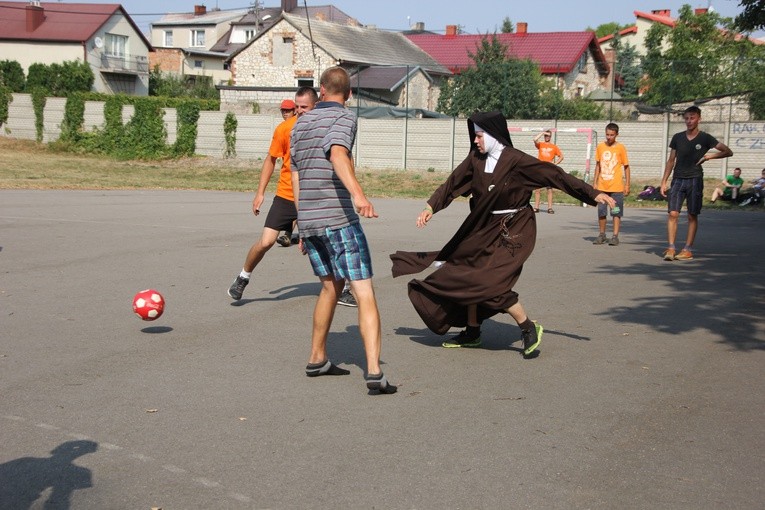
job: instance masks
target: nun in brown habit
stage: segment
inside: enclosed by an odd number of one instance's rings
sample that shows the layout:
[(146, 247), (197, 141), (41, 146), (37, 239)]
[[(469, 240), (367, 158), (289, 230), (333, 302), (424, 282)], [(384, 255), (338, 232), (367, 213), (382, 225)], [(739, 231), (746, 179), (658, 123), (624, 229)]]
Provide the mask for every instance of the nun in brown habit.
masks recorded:
[(598, 192), (581, 180), (570, 175), (552, 163), (546, 163), (513, 148), (506, 122), (500, 112), (475, 113), (467, 120), (472, 149), (467, 157), (432, 195), (417, 219), (417, 227), (425, 227), (434, 214), (445, 208), (457, 197), (470, 195), (470, 213), (451, 240), (439, 252), (397, 252), (391, 255), (393, 277), (420, 272), (435, 263), (440, 267), (423, 280), (412, 279), (408, 285), (409, 297), (419, 315), (432, 332), (443, 335), (452, 327), (466, 327), (457, 336), (443, 343), (444, 347), (477, 347), (480, 343), (480, 323), (498, 313), (508, 312), (522, 329), (524, 359), (534, 357), (544, 329), (530, 320), (513, 289), (527, 260), (534, 248), (536, 236), (536, 218), (529, 203), (533, 190), (549, 186), (558, 189), (587, 204), (606, 203), (613, 208), (614, 202), (608, 195)]

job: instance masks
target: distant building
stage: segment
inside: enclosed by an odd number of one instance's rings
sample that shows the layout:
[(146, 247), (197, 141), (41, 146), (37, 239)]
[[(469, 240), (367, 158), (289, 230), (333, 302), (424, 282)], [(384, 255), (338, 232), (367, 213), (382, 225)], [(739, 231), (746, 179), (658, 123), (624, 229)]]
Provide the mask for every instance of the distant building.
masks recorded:
[[(556, 81), (556, 85), (567, 98), (584, 97), (595, 90), (607, 88), (609, 83), (609, 66), (593, 32), (529, 32), (527, 23), (519, 22), (516, 26), (516, 32), (494, 34), (508, 49), (508, 56), (519, 59), (528, 59), (537, 64), (544, 76)], [(474, 65), (474, 61), (470, 58), (470, 54), (475, 52), (485, 35), (459, 34), (456, 25), (448, 25), (443, 35), (424, 31), (424, 26), (420, 25), (423, 31), (408, 31), (406, 37), (426, 52), (442, 65), (457, 74)]]
[(50, 64), (71, 61), (87, 62), (91, 67), (95, 76), (93, 88), (96, 92), (148, 95), (149, 57), (152, 46), (120, 4), (99, 4), (44, 2), (35, 1), (25, 2), (0, 1), (0, 60), (14, 60), (19, 62), (26, 74), (33, 63)]
[[(232, 78), (228, 62), (232, 54), (240, 49), (259, 34), (267, 30), (280, 19), (282, 12), (293, 13), (297, 16), (306, 17), (306, 8), (297, 5), (297, 0), (282, 0), (280, 7), (263, 7), (259, 1), (255, 1), (250, 9), (228, 11), (214, 10), (208, 11), (204, 5), (196, 5), (193, 12), (168, 14), (151, 25), (151, 40), (157, 51), (151, 63), (152, 68), (157, 65), (161, 71), (190, 77), (199, 76), (210, 76), (214, 84), (227, 85)], [(308, 7), (307, 14), (311, 19), (351, 25), (359, 25), (358, 21), (331, 5)]]
[(352, 24), (343, 24), (304, 18), (283, 12), (276, 22), (233, 53), (229, 60), (233, 84), (229, 87), (221, 87), (221, 103), (239, 103), (243, 102), (276, 103), (283, 97), (288, 96), (299, 86), (318, 87), (320, 74), (330, 66), (340, 65), (348, 70), (354, 81), (353, 97), (363, 105), (380, 106), (397, 106), (433, 110), (437, 102), (441, 80), (452, 73), (400, 33), (384, 31)]

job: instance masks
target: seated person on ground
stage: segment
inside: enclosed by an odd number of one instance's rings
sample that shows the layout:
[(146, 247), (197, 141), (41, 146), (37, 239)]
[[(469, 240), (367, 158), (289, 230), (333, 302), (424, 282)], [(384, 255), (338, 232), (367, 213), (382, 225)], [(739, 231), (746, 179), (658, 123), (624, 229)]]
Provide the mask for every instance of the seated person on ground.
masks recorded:
[(738, 199), (740, 188), (744, 183), (740, 176), (741, 174), (741, 168), (735, 168), (733, 171), (733, 175), (728, 175), (712, 193), (711, 202), (714, 203), (719, 198), (729, 201)]

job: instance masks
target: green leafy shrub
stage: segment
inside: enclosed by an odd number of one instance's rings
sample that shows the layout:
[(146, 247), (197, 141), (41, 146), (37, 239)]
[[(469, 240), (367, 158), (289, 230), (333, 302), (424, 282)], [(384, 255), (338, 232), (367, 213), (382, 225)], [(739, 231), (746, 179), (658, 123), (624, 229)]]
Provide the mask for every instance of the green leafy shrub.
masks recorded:
[(0, 85), (3, 85), (7, 87), (13, 92), (19, 93), (24, 91), (25, 85), (25, 77), (20, 63), (16, 61), (6, 60), (0, 62)]
[(7, 122), (9, 114), (9, 104), (13, 101), (12, 89), (0, 83), (0, 128)]
[(224, 156), (226, 158), (231, 158), (236, 156), (236, 133), (238, 126), (238, 122), (234, 113), (229, 111), (225, 117), (224, 124), (225, 147)]
[(64, 116), (61, 127), (61, 133), (60, 138), (64, 141), (76, 141), (79, 137), (83, 129), (84, 119), (85, 103), (79, 93), (72, 93), (67, 98)]
[(44, 110), (47, 100), (47, 91), (41, 87), (36, 87), (31, 90), (31, 98), (35, 117), (36, 139), (37, 142), (42, 142), (44, 134)]
[(200, 114), (199, 103), (192, 101), (186, 101), (178, 105), (177, 110), (177, 135), (175, 144), (173, 148), (173, 153), (177, 156), (190, 156), (195, 153), (197, 132), (197, 124)]

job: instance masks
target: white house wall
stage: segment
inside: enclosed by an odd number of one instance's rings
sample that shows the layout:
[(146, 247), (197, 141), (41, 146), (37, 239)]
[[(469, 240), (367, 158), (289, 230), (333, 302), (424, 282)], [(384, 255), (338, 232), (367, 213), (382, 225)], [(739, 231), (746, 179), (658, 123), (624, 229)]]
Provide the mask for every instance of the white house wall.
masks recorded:
[(55, 63), (61, 63), (65, 61), (84, 61), (86, 50), (81, 43), (37, 42), (26, 42), (4, 41), (0, 46), (0, 60), (18, 61), (27, 76), (30, 64), (38, 63), (48, 65)]

